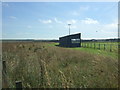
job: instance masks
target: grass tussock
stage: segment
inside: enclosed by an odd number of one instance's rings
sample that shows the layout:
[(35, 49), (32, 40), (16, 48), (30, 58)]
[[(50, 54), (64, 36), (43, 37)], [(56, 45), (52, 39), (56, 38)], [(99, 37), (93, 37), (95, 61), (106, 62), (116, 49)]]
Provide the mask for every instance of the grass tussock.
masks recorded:
[(42, 43), (22, 42), (18, 42), (10, 43), (4, 42), (3, 45), (3, 52), (2, 59), (6, 61), (7, 65), (7, 76), (10, 89), (11, 88), (15, 88), (15, 81), (22, 81), (23, 85), (23, 87), (28, 88), (114, 88), (118, 87), (118, 61), (115, 59), (106, 56), (96, 55), (84, 52), (81, 51), (58, 47), (48, 45), (48, 43)]

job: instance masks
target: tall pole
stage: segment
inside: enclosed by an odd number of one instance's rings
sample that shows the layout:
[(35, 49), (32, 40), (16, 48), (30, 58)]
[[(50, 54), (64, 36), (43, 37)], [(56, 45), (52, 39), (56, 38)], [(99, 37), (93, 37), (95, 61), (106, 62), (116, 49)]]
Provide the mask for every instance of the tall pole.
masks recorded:
[(69, 36), (70, 34), (70, 25), (72, 24), (68, 24), (69, 28)]
[(120, 0), (118, 3), (118, 42), (120, 38), (120, 29), (119, 31), (120, 27)]
[(120, 31), (119, 28), (120, 30), (120, 25), (118, 21), (118, 40), (120, 37)]

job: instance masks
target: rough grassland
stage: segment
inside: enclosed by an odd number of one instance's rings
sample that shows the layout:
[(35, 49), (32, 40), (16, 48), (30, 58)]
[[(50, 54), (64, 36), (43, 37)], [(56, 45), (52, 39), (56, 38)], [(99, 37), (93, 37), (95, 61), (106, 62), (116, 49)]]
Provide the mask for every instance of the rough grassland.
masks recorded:
[(112, 58), (108, 56), (104, 55), (95, 54), (93, 53), (91, 54), (81, 50), (70, 49), (68, 48), (63, 48), (52, 45), (52, 43), (43, 43), (35, 42), (37, 43), (27, 42), (3, 42), (2, 53), (3, 51), (2, 60), (6, 60), (7, 72), (7, 77), (10, 89), (11, 88), (15, 88), (15, 81), (19, 81), (18, 80), (22, 81), (23, 85), (23, 87), (32, 88), (42, 88), (40, 87), (49, 88), (97, 88), (117, 88), (118, 86), (118, 61), (116, 58)]

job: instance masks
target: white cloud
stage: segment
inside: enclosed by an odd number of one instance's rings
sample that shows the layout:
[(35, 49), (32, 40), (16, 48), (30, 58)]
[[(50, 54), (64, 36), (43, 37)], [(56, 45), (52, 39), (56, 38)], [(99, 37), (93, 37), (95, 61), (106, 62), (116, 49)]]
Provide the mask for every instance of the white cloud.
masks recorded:
[(27, 28), (29, 28), (29, 29), (33, 27), (30, 25), (28, 25)]
[(58, 23), (62, 24), (63, 22), (58, 20), (57, 18), (54, 18), (54, 20), (57, 24)]
[[(78, 27), (75, 25), (71, 25), (70, 28), (72, 29), (76, 29)], [(68, 25), (65, 25), (65, 28), (69, 28)]]
[(112, 24), (108, 24), (103, 27), (106, 28), (108, 30), (113, 30), (117, 29), (118, 26), (117, 25), (119, 24), (115, 23), (110, 23)]
[(48, 24), (52, 23), (52, 20), (48, 19), (50, 20), (40, 20), (39, 18), (39, 22), (46, 24)]
[(118, 31), (118, 24), (116, 23), (111, 23), (109, 24), (103, 25), (101, 31), (104, 33), (111, 34), (115, 34), (116, 33), (117, 35)]
[(11, 19), (17, 19), (17, 17), (13, 16), (8, 17)]
[(72, 20), (68, 20), (67, 23), (68, 24), (74, 24), (78, 21), (73, 19)]
[(8, 3), (2, 3), (2, 6), (5, 7), (9, 7)]
[(51, 25), (49, 25), (49, 28), (53, 28), (53, 26)]
[(76, 25), (72, 25), (71, 28), (76, 29), (78, 27)]
[(74, 11), (73, 10), (72, 15), (77, 16), (79, 16), (80, 13), (76, 11)]
[(99, 22), (98, 21), (91, 18), (86, 18), (83, 20), (81, 20), (82, 23), (89, 24), (99, 24)]
[(76, 10), (72, 11), (70, 14), (74, 16), (78, 16), (83, 13), (85, 12), (83, 11), (87, 11), (89, 8), (89, 6), (81, 6)]
[(82, 6), (81, 5), (80, 10), (84, 10), (85, 11), (89, 9), (89, 6)]

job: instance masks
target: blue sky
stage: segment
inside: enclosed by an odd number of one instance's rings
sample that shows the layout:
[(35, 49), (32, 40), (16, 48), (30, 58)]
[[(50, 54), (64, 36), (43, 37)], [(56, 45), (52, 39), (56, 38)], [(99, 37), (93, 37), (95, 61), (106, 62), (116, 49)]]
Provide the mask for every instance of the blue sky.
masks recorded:
[(118, 36), (118, 31), (117, 27), (118, 23), (118, 3), (116, 2), (3, 2), (2, 5), (2, 38), (11, 39), (24, 39), (22, 38), (29, 39), (57, 39), (62, 36), (68, 35), (69, 33), (68, 28), (68, 24), (71, 23), (71, 34), (80, 33), (82, 33), (82, 38), (85, 39), (104, 38), (114, 38)]

